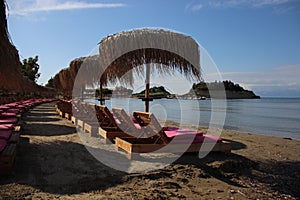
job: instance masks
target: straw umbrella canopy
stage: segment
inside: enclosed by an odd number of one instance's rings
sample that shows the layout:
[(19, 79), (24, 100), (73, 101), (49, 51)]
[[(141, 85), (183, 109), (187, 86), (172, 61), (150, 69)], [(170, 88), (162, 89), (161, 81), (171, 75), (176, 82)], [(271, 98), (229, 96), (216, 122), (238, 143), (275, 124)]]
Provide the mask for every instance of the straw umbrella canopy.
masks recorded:
[[(120, 80), (121, 76), (125, 82), (133, 75), (128, 71), (134, 71), (139, 74), (143, 75), (145, 73), (146, 82), (145, 99), (145, 111), (149, 112), (149, 101), (151, 101), (149, 95), (151, 66), (155, 66), (158, 73), (165, 74), (170, 74), (176, 70), (183, 74), (188, 80), (200, 80), (201, 76), (200, 69), (200, 53), (198, 44), (189, 36), (183, 35), (183, 34), (161, 29), (139, 29), (135, 30), (127, 31), (108, 36), (102, 39), (99, 46), (100, 56), (100, 63), (105, 80)], [(144, 66), (146, 66), (146, 72), (144, 72)], [(129, 77), (122, 77), (126, 75)]]

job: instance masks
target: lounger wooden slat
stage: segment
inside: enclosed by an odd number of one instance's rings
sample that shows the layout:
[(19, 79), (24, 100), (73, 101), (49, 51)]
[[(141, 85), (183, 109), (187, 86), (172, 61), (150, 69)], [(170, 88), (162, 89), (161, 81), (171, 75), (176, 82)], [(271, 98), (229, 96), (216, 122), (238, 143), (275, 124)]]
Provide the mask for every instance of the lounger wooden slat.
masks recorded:
[[(131, 128), (136, 128), (122, 117), (120, 113), (124, 114), (125, 113), (127, 115), (123, 109), (115, 108), (113, 108), (113, 113), (117, 115), (114, 118), (114, 115), (110, 112), (106, 106), (100, 106), (96, 109), (98, 109), (99, 115), (100, 116), (102, 117), (99, 129), (98, 130), (98, 134), (105, 139), (108, 140), (113, 143), (115, 142), (115, 138), (118, 137), (122, 138), (125, 137), (134, 137), (129, 133), (133, 133), (135, 131)], [(118, 120), (119, 124), (115, 121)]]

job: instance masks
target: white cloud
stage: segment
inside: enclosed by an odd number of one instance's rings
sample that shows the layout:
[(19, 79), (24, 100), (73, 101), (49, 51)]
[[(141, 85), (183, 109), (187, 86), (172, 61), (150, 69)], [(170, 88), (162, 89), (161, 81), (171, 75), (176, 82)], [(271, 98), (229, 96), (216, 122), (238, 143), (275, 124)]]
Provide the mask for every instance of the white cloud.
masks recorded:
[(186, 5), (185, 9), (191, 11), (197, 11), (203, 8), (203, 5), (199, 3), (192, 3), (194, 2), (190, 3), (187, 5)]
[(296, 0), (205, 0), (207, 1), (203, 1), (200, 3), (194, 1), (186, 5), (185, 9), (189, 11), (197, 11), (203, 8), (203, 7), (218, 8), (224, 8), (222, 9), (229, 8), (240, 8), (244, 7), (253, 8), (257, 8), (270, 7), (277, 8), (277, 6), (285, 4), (290, 2), (294, 2)]
[(47, 11), (71, 10), (77, 9), (108, 8), (112, 8), (121, 7), (125, 6), (125, 4), (119, 3), (90, 3), (82, 1), (68, 1), (48, 0), (14, 0), (10, 2), (8, 2), (9, 6), (9, 13), (15, 15), (27, 15), (31, 13)]
[(217, 0), (211, 0), (207, 3), (210, 7), (223, 8), (242, 7), (261, 7), (270, 6), (274, 6), (286, 3), (290, 1), (291, 0), (229, 0), (225, 1)]

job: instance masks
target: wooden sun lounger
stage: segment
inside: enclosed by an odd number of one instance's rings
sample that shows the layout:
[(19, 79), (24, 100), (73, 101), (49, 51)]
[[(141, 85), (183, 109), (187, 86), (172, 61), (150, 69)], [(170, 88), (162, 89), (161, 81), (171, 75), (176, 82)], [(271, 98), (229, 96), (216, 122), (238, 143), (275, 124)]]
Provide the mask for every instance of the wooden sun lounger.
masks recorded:
[(56, 110), (61, 118), (65, 118), (69, 120), (71, 119), (72, 113), (72, 103), (70, 101), (60, 100), (56, 105)]
[(144, 134), (144, 132), (143, 132), (145, 128), (141, 127), (139, 124), (135, 124), (132, 120), (130, 116), (126, 113), (124, 109), (120, 108), (112, 108), (112, 110), (115, 116), (119, 121), (120, 122), (118, 125), (121, 130), (128, 135), (135, 137), (142, 137)]
[[(78, 104), (74, 104), (75, 110), (75, 112), (73, 116), (71, 116), (71, 122), (75, 125), (84, 130), (84, 126), (86, 122), (90, 121), (91, 117), (92, 114), (90, 110), (87, 110), (87, 105), (84, 103), (76, 103)], [(77, 109), (77, 113), (76, 111)]]
[[(134, 126), (132, 121), (130, 119), (130, 124), (126, 116), (129, 118), (129, 117), (123, 109), (117, 108), (112, 108), (114, 115), (110, 112), (106, 106), (99, 106), (100, 111), (103, 116), (102, 117), (104, 118), (100, 124), (100, 126), (98, 130), (98, 134), (105, 139), (108, 140), (113, 143), (115, 142), (115, 138), (117, 137), (121, 138), (126, 137), (134, 137), (130, 134), (134, 133), (134, 129), (136, 129), (136, 127)], [(115, 117), (119, 120), (119, 125), (116, 121)]]
[(87, 104), (83, 106), (85, 107), (85, 109), (88, 114), (88, 119), (85, 120), (83, 128), (86, 133), (89, 133), (96, 137), (97, 133), (99, 126), (99, 121), (101, 120), (98, 116), (96, 109), (97, 105), (91, 104)]
[[(130, 158), (132, 153), (146, 153), (153, 152), (162, 148), (168, 146), (167, 152), (177, 153), (181, 153), (181, 150), (186, 148), (187, 144), (181, 143), (173, 143), (170, 145), (172, 138), (168, 137), (154, 115), (152, 113), (142, 112), (137, 111), (132, 114), (140, 124), (141, 122), (141, 126), (147, 126), (151, 130), (149, 138), (116, 138), (115, 143), (117, 150), (121, 149), (127, 152), (129, 155), (128, 157)], [(197, 152), (201, 149), (202, 152), (207, 151), (222, 151), (228, 153), (231, 151), (231, 147), (230, 143), (221, 140), (217, 142), (205, 142), (205, 139), (204, 142), (190, 144), (185, 152)], [(207, 135), (203, 137), (208, 137)]]
[(16, 151), (17, 145), (13, 143), (9, 143), (5, 146), (7, 147), (0, 153), (0, 175), (7, 175), (11, 173), (13, 165), (16, 155)]

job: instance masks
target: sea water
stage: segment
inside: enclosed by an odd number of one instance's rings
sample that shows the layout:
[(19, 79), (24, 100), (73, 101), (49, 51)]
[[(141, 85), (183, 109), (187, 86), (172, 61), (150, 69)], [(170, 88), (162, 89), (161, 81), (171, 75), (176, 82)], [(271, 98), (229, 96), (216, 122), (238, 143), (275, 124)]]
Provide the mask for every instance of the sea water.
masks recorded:
[[(226, 100), (191, 100), (169, 99), (157, 99), (150, 102), (150, 112), (154, 113), (156, 117), (162, 120), (168, 120), (186, 124), (205, 126), (215, 125), (218, 127), (244, 132), (261, 134), (287, 138), (291, 138), (300, 140), (300, 98), (263, 98), (259, 99), (250, 99)], [(140, 111), (144, 111), (144, 103), (142, 100), (130, 98), (113, 98), (106, 101), (105, 104), (109, 108), (115, 107), (124, 108), (129, 114), (136, 110)]]

